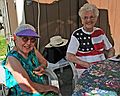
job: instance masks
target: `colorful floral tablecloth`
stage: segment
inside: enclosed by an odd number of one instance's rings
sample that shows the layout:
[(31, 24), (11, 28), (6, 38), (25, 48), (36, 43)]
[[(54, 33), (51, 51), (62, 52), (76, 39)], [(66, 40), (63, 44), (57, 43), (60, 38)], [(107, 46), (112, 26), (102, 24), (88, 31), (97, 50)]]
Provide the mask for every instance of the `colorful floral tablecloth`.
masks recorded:
[(90, 67), (90, 68), (83, 72), (83, 73), (79, 79), (76, 86), (75, 87), (74, 94), (73, 92), (72, 96), (120, 96), (120, 60), (119, 62), (107, 60), (103, 61), (102, 61), (95, 64)]

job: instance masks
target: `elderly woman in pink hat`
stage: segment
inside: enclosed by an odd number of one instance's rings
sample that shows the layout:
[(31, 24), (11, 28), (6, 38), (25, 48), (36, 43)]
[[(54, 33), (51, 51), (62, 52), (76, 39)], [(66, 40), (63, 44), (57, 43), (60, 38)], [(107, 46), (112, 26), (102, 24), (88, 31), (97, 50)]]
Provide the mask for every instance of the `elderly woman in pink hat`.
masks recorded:
[(36, 42), (39, 37), (36, 32), (34, 27), (28, 24), (25, 24), (21, 25), (17, 28), (15, 33), (14, 35), (15, 47), (7, 54), (6, 58), (2, 63), (3, 68), (4, 66), (6, 77), (6, 83), (5, 85), (10, 89), (10, 93), (9, 96), (56, 96), (55, 93), (56, 95), (59, 91), (57, 87), (50, 85), (45, 85), (43, 81), (44, 75), (42, 75), (45, 67), (46, 61), (42, 56), (36, 49), (35, 51), (35, 46)]

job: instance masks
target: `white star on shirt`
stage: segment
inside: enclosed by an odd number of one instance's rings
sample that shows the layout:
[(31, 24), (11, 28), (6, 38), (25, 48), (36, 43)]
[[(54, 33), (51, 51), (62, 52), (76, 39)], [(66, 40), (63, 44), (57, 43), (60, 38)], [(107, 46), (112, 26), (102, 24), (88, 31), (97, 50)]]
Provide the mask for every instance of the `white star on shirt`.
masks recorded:
[(80, 33), (80, 35), (83, 35), (83, 33)]
[(82, 39), (81, 36), (80, 39)]
[(76, 35), (79, 35), (79, 33), (76, 33)]
[(90, 49), (93, 50), (93, 48)]
[(84, 51), (84, 49), (81, 50)]
[(88, 45), (91, 43), (87, 42), (87, 46)]
[(87, 50), (88, 51), (89, 51), (88, 47)]
[(86, 37), (83, 38), (86, 39)]
[(87, 38), (90, 39), (90, 37)]
[(86, 43), (83, 43), (83, 45), (86, 45)]

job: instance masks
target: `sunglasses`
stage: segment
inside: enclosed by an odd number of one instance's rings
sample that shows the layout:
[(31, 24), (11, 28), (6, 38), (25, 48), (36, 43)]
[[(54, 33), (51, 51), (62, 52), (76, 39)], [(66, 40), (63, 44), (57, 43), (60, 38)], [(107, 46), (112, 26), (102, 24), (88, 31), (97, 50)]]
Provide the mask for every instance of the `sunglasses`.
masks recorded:
[(19, 37), (23, 40), (22, 41), (26, 43), (29, 39), (31, 43), (35, 43), (37, 40), (37, 38), (33, 37), (27, 37), (23, 36), (25, 37)]

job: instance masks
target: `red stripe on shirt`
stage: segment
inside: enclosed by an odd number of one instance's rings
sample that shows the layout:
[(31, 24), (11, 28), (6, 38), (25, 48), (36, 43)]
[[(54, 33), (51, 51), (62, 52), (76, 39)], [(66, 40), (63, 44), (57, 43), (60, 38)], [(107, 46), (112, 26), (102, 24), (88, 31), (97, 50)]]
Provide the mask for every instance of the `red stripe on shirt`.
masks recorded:
[(95, 30), (91, 35), (91, 37), (97, 37), (101, 35), (104, 35), (104, 31), (102, 30)]
[(104, 48), (104, 42), (102, 40), (102, 42), (95, 44), (94, 45), (95, 50), (99, 50)]
[(77, 51), (76, 56), (81, 56), (79, 57), (84, 56), (91, 56), (98, 55), (103, 53), (103, 51), (101, 51), (93, 50), (93, 51), (85, 53), (83, 53), (79, 51)]

